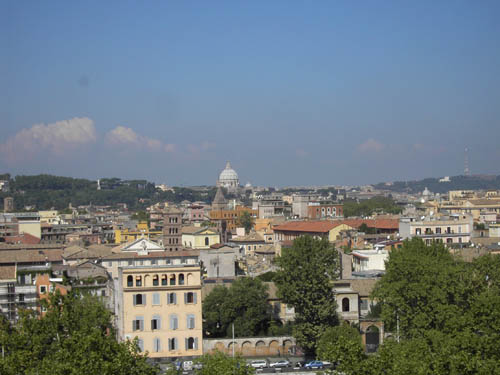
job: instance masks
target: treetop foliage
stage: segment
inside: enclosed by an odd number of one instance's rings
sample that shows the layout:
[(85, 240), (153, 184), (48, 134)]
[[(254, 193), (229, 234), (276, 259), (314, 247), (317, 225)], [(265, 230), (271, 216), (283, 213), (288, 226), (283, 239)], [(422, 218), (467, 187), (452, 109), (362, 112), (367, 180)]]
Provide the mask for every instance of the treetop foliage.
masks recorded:
[(380, 197), (375, 197), (365, 200), (358, 201), (350, 199), (345, 200), (343, 203), (343, 207), (344, 217), (363, 216), (370, 216), (375, 213), (380, 212), (391, 214), (398, 214), (402, 212), (402, 208), (395, 203), (393, 199), (379, 196)]
[(238, 279), (228, 288), (221, 286), (216, 286), (203, 301), (203, 308), (204, 330), (208, 336), (212, 338), (219, 337), (232, 337), (232, 323), (234, 323), (235, 337), (251, 337), (265, 334), (272, 320), (272, 317), (267, 300), (268, 296), (267, 285), (258, 279), (243, 277)]
[(111, 314), (96, 297), (88, 296), (81, 296), (73, 292), (64, 297), (57, 292), (47, 300), (41, 302), (48, 310), (45, 316), (40, 318), (31, 310), (22, 312), (20, 320), (15, 327), (10, 327), (6, 321), (0, 322), (0, 345), (4, 351), (4, 357), (0, 359), (0, 373), (7, 375), (23, 374), (28, 375), (72, 375), (95, 374), (152, 375), (157, 373), (156, 369), (146, 363), (146, 357), (140, 354), (136, 343), (129, 342), (117, 343), (111, 321)]
[(337, 279), (339, 271), (338, 251), (325, 239), (319, 239), (308, 236), (299, 236), (290, 248), (283, 248), (281, 256), (276, 259), (276, 263), (280, 268), (275, 275), (274, 279), (278, 289), (278, 295), (283, 302), (294, 307), (296, 315), (294, 329), (294, 336), (301, 347), (309, 353), (313, 353), (316, 349), (317, 341), (326, 328), (338, 325), (338, 318), (336, 312), (336, 301), (333, 289), (333, 281)]
[(87, 205), (91, 203), (95, 205), (115, 205), (119, 203), (126, 203), (130, 209), (143, 209), (149, 205), (165, 201), (179, 203), (185, 200), (211, 202), (215, 196), (216, 188), (204, 192), (182, 187), (174, 187), (174, 192), (170, 191), (163, 192), (156, 189), (154, 184), (144, 180), (122, 180), (118, 178), (104, 178), (100, 180), (101, 190), (97, 190), (97, 181), (67, 177), (62, 177), (43, 174), (34, 176), (18, 176), (10, 180), (10, 193), (0, 193), (0, 199), (9, 196), (14, 197), (16, 209), (20, 210), (26, 206), (33, 206), (40, 210), (53, 208), (58, 210), (62, 210), (68, 207), (70, 203), (74, 206)]

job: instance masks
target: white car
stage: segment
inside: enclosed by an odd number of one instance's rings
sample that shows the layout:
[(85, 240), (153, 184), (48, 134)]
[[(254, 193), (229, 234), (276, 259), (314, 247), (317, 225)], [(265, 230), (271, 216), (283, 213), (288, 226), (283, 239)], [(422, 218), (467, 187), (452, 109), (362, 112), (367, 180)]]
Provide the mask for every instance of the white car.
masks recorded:
[(290, 366), (290, 362), (287, 360), (281, 360), (277, 362), (270, 363), (269, 367), (274, 368), (285, 368)]
[(267, 367), (267, 361), (265, 360), (253, 360), (250, 364), (251, 367), (258, 369), (262, 369)]
[(192, 370), (193, 368), (193, 362), (191, 361), (184, 361), (182, 366), (183, 370), (188, 371)]

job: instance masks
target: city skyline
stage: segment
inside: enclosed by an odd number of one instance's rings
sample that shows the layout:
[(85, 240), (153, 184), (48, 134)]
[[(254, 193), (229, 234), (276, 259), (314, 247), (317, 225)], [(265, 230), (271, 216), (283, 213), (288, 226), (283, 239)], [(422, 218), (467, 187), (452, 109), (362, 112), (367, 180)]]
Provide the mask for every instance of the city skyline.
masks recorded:
[(500, 26), (496, 21), (500, 8), (496, 1), (468, 2), (371, 3), (315, 2), (313, 7), (302, 2), (202, 3), (67, 3), (54, 1), (50, 3), (26, 2), (0, 4), (0, 38), (7, 58), (0, 60), (2, 80), (0, 87), (0, 171), (14, 175), (41, 173), (95, 179), (103, 177), (138, 178), (170, 185), (212, 185), (228, 160), (238, 172), (241, 184), (268, 186), (313, 185), (353, 185), (458, 175), (464, 172), (464, 151), (467, 147), (470, 174), (499, 174), (500, 98)]

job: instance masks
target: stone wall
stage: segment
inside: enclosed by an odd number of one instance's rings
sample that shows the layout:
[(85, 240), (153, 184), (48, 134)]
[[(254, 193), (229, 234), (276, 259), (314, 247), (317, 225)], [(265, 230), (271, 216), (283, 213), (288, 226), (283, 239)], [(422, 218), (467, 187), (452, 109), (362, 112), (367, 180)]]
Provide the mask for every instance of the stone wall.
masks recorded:
[(203, 339), (203, 352), (211, 354), (217, 350), (225, 353), (231, 355), (233, 351), (233, 344), (235, 353), (245, 357), (262, 357), (273, 356), (290, 355), (289, 349), (295, 346), (295, 338), (286, 336), (284, 337), (272, 337), (250, 338), (236, 338), (233, 343), (233, 339)]

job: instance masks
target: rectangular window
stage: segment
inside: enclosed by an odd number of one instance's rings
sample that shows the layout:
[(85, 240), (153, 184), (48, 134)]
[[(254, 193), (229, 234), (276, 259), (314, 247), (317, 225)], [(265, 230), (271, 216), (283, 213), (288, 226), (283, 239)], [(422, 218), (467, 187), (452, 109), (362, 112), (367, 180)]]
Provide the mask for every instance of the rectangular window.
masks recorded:
[(152, 330), (156, 330), (161, 329), (161, 321), (159, 316), (154, 316), (154, 317), (151, 321), (151, 328)]
[(195, 327), (195, 315), (193, 314), (188, 314), (187, 317), (187, 328), (190, 329), (194, 329)]
[(171, 330), (175, 330), (178, 329), (178, 320), (177, 315), (171, 315), (170, 318), (170, 328)]
[(160, 293), (153, 293), (153, 305), (160, 305)]
[(168, 304), (175, 304), (177, 303), (176, 298), (176, 293), (172, 292), (173, 293), (169, 293), (167, 294), (168, 300)]
[(177, 350), (178, 346), (177, 343), (177, 339), (175, 338), (170, 338), (172, 339), (168, 339), (168, 343), (169, 349), (170, 351)]
[(133, 331), (143, 331), (144, 329), (144, 318), (141, 316), (137, 316), (135, 320), (132, 321), (133, 325)]
[(146, 305), (146, 294), (137, 294), (133, 295), (133, 304), (136, 305)]
[(361, 299), (360, 304), (360, 309), (363, 311), (365, 311), (369, 309), (369, 307), (368, 300), (366, 299)]
[(40, 294), (44, 294), (47, 293), (47, 287), (45, 285), (41, 285), (39, 289), (40, 290)]
[(159, 338), (155, 338), (154, 341), (154, 352), (161, 352), (162, 348), (161, 350), (161, 340)]
[(110, 262), (112, 261), (108, 262), (108, 266), (111, 267), (112, 267), (112, 262)]

